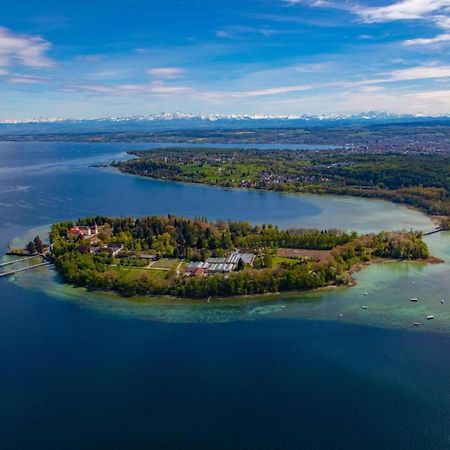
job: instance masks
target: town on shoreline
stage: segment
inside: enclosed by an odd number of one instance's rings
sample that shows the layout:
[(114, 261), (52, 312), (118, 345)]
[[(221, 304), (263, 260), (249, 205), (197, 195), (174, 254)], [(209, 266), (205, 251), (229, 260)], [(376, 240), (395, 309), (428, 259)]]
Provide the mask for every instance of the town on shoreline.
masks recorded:
[(387, 152), (381, 153), (368, 152), (364, 153), (341, 149), (308, 151), (274, 149), (184, 148), (161, 148), (128, 152), (135, 158), (123, 161), (114, 161), (110, 164), (122, 172), (157, 179), (221, 186), (225, 189), (244, 188), (303, 193), (348, 195), (352, 196), (383, 199), (416, 208), (438, 219), (442, 229), (450, 229), (450, 183), (447, 175), (450, 171), (450, 156), (444, 155), (412, 152), (408, 153)]

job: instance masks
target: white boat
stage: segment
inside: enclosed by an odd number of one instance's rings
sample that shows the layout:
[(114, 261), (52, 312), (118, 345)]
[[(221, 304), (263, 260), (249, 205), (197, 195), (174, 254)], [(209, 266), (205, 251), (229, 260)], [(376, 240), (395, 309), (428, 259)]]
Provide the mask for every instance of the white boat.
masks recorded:
[(368, 309), (368, 308), (365, 304), (364, 306), (363, 304), (362, 309)]
[(427, 318), (429, 320), (434, 319), (434, 316), (432, 315), (428, 315)]
[(339, 314), (338, 317), (343, 317), (343, 314)]
[(414, 326), (418, 326), (421, 324), (418, 322), (414, 322), (413, 326), (414, 324)]
[(418, 298), (411, 298), (410, 301), (413, 302), (417, 302), (418, 300)]
[(368, 292), (364, 292), (363, 295), (366, 295), (364, 296), (368, 295)]
[(441, 299), (441, 304), (444, 304), (445, 303), (444, 299)]

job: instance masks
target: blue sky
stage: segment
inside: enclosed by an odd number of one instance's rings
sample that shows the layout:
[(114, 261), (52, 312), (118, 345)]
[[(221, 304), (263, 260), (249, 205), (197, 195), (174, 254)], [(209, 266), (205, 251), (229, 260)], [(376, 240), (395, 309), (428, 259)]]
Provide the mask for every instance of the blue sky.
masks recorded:
[(398, 0), (380, 1), (358, 0), (164, 0), (94, 0), (84, 1), (62, 0), (1, 0), (0, 15), (0, 120), (45, 117), (104, 117), (179, 111), (209, 114), (269, 114), (274, 115), (348, 113), (373, 110), (401, 113), (450, 113), (450, 0)]

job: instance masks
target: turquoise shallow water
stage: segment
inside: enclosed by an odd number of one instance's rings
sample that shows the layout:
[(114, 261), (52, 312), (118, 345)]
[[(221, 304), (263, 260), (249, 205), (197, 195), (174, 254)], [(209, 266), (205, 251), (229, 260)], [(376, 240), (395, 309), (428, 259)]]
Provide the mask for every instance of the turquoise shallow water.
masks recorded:
[[(351, 288), (264, 298), (205, 303), (167, 300), (124, 300), (109, 294), (89, 293), (60, 284), (54, 272), (45, 268), (0, 281), (0, 448), (34, 448), (274, 448), (342, 449), (359, 448), (450, 449), (450, 388), (448, 377), (450, 366), (450, 266), (450, 235), (442, 233), (426, 238), (433, 254), (446, 260), (444, 264), (388, 263), (369, 266), (355, 275), (359, 285)], [(32, 236), (56, 220), (96, 214), (181, 214), (277, 223), (281, 226), (336, 226), (363, 231), (405, 228), (432, 229), (432, 224), (424, 215), (390, 203), (342, 197), (301, 196), (249, 191), (226, 192), (221, 189), (155, 181), (88, 167), (94, 163), (124, 157), (128, 145), (0, 143), (0, 246), (5, 247), (13, 238)], [(416, 305), (408, 301), (413, 296), (421, 299)], [(427, 314), (435, 314), (433, 322), (424, 319)], [(416, 320), (423, 323), (418, 329), (411, 325)]]
[[(363, 324), (391, 328), (414, 329), (413, 332), (426, 331), (450, 332), (450, 259), (448, 253), (450, 238), (450, 233), (431, 235), (427, 241), (433, 254), (445, 259), (444, 263), (432, 265), (423, 263), (391, 262), (369, 265), (354, 275), (357, 285), (349, 288), (330, 289), (311, 292), (284, 294), (262, 297), (255, 297), (215, 300), (208, 304), (200, 300), (162, 299), (136, 298), (131, 301), (113, 294), (89, 292), (60, 283), (58, 276), (53, 269), (43, 268), (19, 275), (13, 282), (31, 291), (39, 290), (56, 299), (74, 302), (85, 308), (92, 308), (104, 314), (119, 314), (131, 317), (170, 322), (227, 322), (237, 320), (251, 320), (277, 318), (315, 320), (338, 320), (345, 323)], [(409, 300), (413, 297), (419, 298), (419, 302), (415, 303)], [(434, 320), (430, 321), (425, 318), (432, 313)], [(417, 322), (421, 323), (420, 327), (413, 326)], [(368, 309), (361, 309), (364, 304)]]

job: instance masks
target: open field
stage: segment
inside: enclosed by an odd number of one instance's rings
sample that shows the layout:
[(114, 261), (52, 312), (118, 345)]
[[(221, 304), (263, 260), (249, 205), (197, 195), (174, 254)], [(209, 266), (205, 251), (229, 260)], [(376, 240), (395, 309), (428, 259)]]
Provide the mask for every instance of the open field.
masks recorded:
[(168, 276), (168, 270), (150, 270), (146, 268), (124, 267), (114, 267), (109, 270), (113, 270), (121, 280), (128, 282), (135, 280), (141, 280), (143, 279), (151, 281), (156, 280), (165, 280)]
[(279, 248), (277, 252), (278, 257), (294, 259), (310, 259), (320, 261), (324, 259), (329, 256), (330, 256), (331, 252), (330, 250), (317, 250), (303, 249), (283, 248)]

